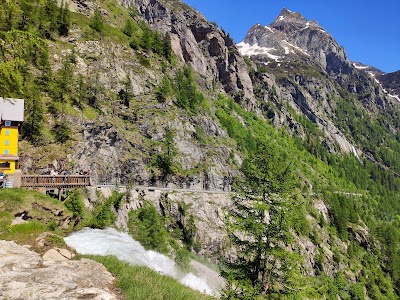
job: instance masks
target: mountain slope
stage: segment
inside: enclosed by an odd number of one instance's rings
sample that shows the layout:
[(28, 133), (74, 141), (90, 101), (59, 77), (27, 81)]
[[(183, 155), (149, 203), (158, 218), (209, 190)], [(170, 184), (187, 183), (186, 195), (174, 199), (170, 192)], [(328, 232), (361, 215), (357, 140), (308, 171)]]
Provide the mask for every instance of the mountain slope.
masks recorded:
[[(366, 141), (361, 140), (358, 132), (354, 133), (354, 126), (342, 119), (342, 114), (346, 114), (348, 109), (359, 111), (358, 114), (367, 115), (375, 124), (381, 118), (385, 120), (386, 126), (392, 136), (400, 130), (396, 112), (399, 108), (399, 103), (384, 90), (376, 79), (374, 73), (363, 67), (351, 63), (348, 59), (345, 51), (316, 21), (308, 21), (299, 14), (283, 9), (280, 15), (268, 26), (255, 25), (251, 28), (243, 41), (237, 45), (241, 53), (248, 56), (259, 65), (258, 70), (268, 70), (267, 75), (260, 72), (255, 72), (252, 79), (256, 86), (260, 86), (257, 97), (262, 101), (268, 102), (269, 94), (273, 91), (277, 96), (274, 101), (275, 111), (283, 112), (279, 105), (288, 104), (299, 113), (306, 115), (309, 120), (317, 125), (324, 134), (329, 152), (339, 147), (343, 152), (353, 152), (356, 156), (374, 151), (366, 147)], [(281, 116), (274, 119), (275, 123), (281, 124), (289, 118), (290, 126), (298, 134), (302, 134), (301, 129), (290, 113), (285, 113), (286, 117)], [(379, 143), (375, 146), (386, 146)]]
[[(1, 47), (0, 75), (2, 96), (24, 97), (27, 104), (27, 117), (21, 149), (23, 172), (47, 173), (52, 169), (74, 172), (90, 171), (95, 183), (136, 184), (204, 189), (230, 190), (236, 177), (244, 177), (240, 170), (245, 160), (256, 156), (259, 143), (269, 145), (271, 160), (287, 162), (296, 178), (291, 200), (295, 203), (287, 217), (293, 241), (286, 247), (299, 254), (294, 263), (301, 276), (292, 280), (304, 283), (305, 289), (295, 290), (304, 297), (322, 299), (327, 297), (396, 298), (394, 290), (399, 279), (399, 177), (399, 103), (387, 95), (367, 70), (361, 70), (349, 62), (343, 48), (315, 22), (308, 22), (299, 14), (284, 10), (268, 28), (258, 25), (252, 28), (240, 48), (251, 60), (242, 56), (228, 35), (188, 6), (175, 0), (70, 1), (68, 32), (45, 11), (54, 9), (56, 15), (65, 15), (65, 9), (54, 8), (54, 0), (46, 2), (24, 0), (21, 5), (8, 3), (0, 8), (0, 16), (15, 13), (11, 19), (0, 18), (1, 45), (12, 44), (12, 47)], [(199, 225), (202, 212), (214, 216), (213, 221), (224, 217), (224, 208), (213, 206), (206, 212), (167, 203), (162, 208), (166, 226), (172, 233), (185, 228), (182, 222), (187, 212), (195, 216), (192, 222)], [(208, 232), (196, 233), (197, 251), (210, 255), (229, 250), (229, 244), (220, 238), (201, 244)], [(271, 170), (272, 177), (279, 170)]]

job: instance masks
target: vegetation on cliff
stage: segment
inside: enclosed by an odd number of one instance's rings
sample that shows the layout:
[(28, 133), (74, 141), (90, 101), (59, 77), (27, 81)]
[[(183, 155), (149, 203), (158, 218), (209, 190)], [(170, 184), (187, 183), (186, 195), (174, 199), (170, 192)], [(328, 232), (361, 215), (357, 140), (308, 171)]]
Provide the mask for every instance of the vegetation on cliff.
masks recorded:
[[(64, 1), (60, 7), (55, 0), (37, 1), (6, 1), (0, 8), (0, 96), (5, 97), (20, 97), (26, 99), (26, 119), (23, 130), (25, 155), (29, 153), (42, 161), (35, 166), (47, 165), (54, 159), (67, 160), (68, 154), (77, 160), (81, 155), (89, 159), (87, 148), (74, 157), (80, 144), (91, 143), (97, 153), (102, 141), (87, 134), (99, 128), (113, 127), (116, 131), (105, 139), (107, 144), (122, 140), (119, 150), (122, 154), (118, 161), (122, 165), (119, 176), (136, 176), (141, 183), (185, 185), (201, 177), (209, 178), (208, 172), (218, 165), (218, 175), (230, 185), (236, 174), (234, 208), (230, 213), (230, 233), (238, 255), (230, 259), (226, 273), (232, 284), (225, 294), (228, 299), (256, 299), (279, 297), (294, 298), (299, 295), (310, 298), (349, 299), (396, 299), (400, 292), (400, 226), (399, 133), (392, 133), (397, 110), (391, 107), (374, 115), (343, 89), (335, 100), (335, 116), (332, 121), (356, 143), (365, 154), (359, 158), (349, 154), (341, 154), (329, 148), (319, 127), (304, 114), (296, 112), (278, 98), (273, 86), (262, 87), (256, 79), (269, 71), (264, 67), (252, 71), (256, 97), (267, 96), (264, 102), (259, 99), (253, 103), (238, 92), (229, 97), (215, 81), (210, 84), (172, 53), (171, 37), (152, 30), (133, 7), (126, 9), (111, 2), (96, 3), (90, 17), (70, 11)], [(131, 231), (149, 247), (168, 252), (170, 246), (164, 240), (165, 228), (174, 229), (175, 225), (165, 218), (160, 218), (153, 207), (147, 205), (131, 215)], [(114, 211), (119, 207), (121, 196), (116, 194), (94, 209), (93, 217), (84, 210), (81, 197), (77, 193), (68, 199), (60, 210), (73, 219), (76, 226), (90, 225), (100, 229), (115, 222)], [(5, 236), (13, 218), (24, 211), (10, 204), (22, 197), (33, 205), (29, 194), (22, 191), (0, 191), (1, 236)], [(118, 60), (129, 61), (129, 73), (109, 74), (98, 62), (104, 57), (106, 66), (116, 64), (112, 57), (116, 52)], [(287, 125), (276, 128), (273, 123), (274, 116), (280, 117), (279, 104), (305, 136), (299, 136)], [(183, 231), (175, 232), (177, 237), (185, 242), (185, 249), (195, 251), (198, 246), (188, 225)], [(98, 40), (111, 49), (121, 49), (109, 55), (96, 50)], [(302, 74), (324, 80), (315, 69), (302, 70)], [(146, 78), (134, 88), (130, 75)], [(312, 244), (313, 254), (308, 253), (300, 246), (301, 242)], [(281, 74), (278, 80), (292, 82), (291, 75)], [(322, 200), (327, 210), (327, 214), (315, 204)], [(45, 225), (32, 226), (32, 231), (44, 230)], [(115, 166), (106, 162), (107, 170)], [(73, 31), (79, 33), (69, 40)], [(37, 193), (32, 199), (42, 199)]]

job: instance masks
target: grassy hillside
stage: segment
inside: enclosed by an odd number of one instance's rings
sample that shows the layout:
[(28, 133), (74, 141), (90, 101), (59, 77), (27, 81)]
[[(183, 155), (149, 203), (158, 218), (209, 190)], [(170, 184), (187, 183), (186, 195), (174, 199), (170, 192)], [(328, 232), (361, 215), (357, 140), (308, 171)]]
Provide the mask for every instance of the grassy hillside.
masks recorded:
[(194, 299), (205, 300), (216, 299), (211, 297), (190, 289), (169, 276), (162, 275), (145, 267), (132, 266), (127, 263), (120, 261), (114, 257), (89, 256), (89, 258), (93, 259), (103, 264), (116, 278), (116, 287), (122, 290), (123, 299), (129, 300), (133, 299), (138, 300), (152, 299), (157, 300), (190, 300)]

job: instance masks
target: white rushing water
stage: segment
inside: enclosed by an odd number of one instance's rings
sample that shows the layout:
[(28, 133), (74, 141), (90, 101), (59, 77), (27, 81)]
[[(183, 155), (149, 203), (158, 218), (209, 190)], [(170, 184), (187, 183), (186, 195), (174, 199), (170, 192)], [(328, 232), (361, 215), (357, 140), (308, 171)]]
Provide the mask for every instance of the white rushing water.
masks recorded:
[(217, 294), (208, 285), (205, 279), (197, 276), (191, 273), (186, 274), (181, 272), (173, 260), (166, 256), (156, 252), (146, 250), (127, 233), (119, 232), (112, 228), (108, 228), (103, 230), (97, 229), (86, 228), (78, 232), (72, 234), (64, 239), (68, 246), (73, 247), (79, 254), (100, 255), (111, 255), (115, 256), (119, 259), (130, 263), (134, 265), (146, 266), (156, 271), (170, 276), (180, 281), (182, 284), (210, 295)]

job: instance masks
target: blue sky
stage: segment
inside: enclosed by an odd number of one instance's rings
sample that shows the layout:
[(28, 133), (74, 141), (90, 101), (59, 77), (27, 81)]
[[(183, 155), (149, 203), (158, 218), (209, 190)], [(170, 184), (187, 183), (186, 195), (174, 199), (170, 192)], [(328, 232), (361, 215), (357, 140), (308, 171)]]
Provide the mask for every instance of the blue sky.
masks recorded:
[(333, 1), (315, 0), (248, 0), (244, 1), (236, 0), (182, 0), (186, 3), (197, 9), (210, 21), (214, 21), (227, 32), (231, 35), (235, 42), (241, 42), (250, 27), (257, 23), (264, 25), (270, 24), (284, 7), (300, 13), (308, 20), (315, 20), (331, 34), (346, 50), (350, 60), (357, 61), (376, 67), (385, 72), (391, 72), (400, 70), (400, 0), (337, 0)]

